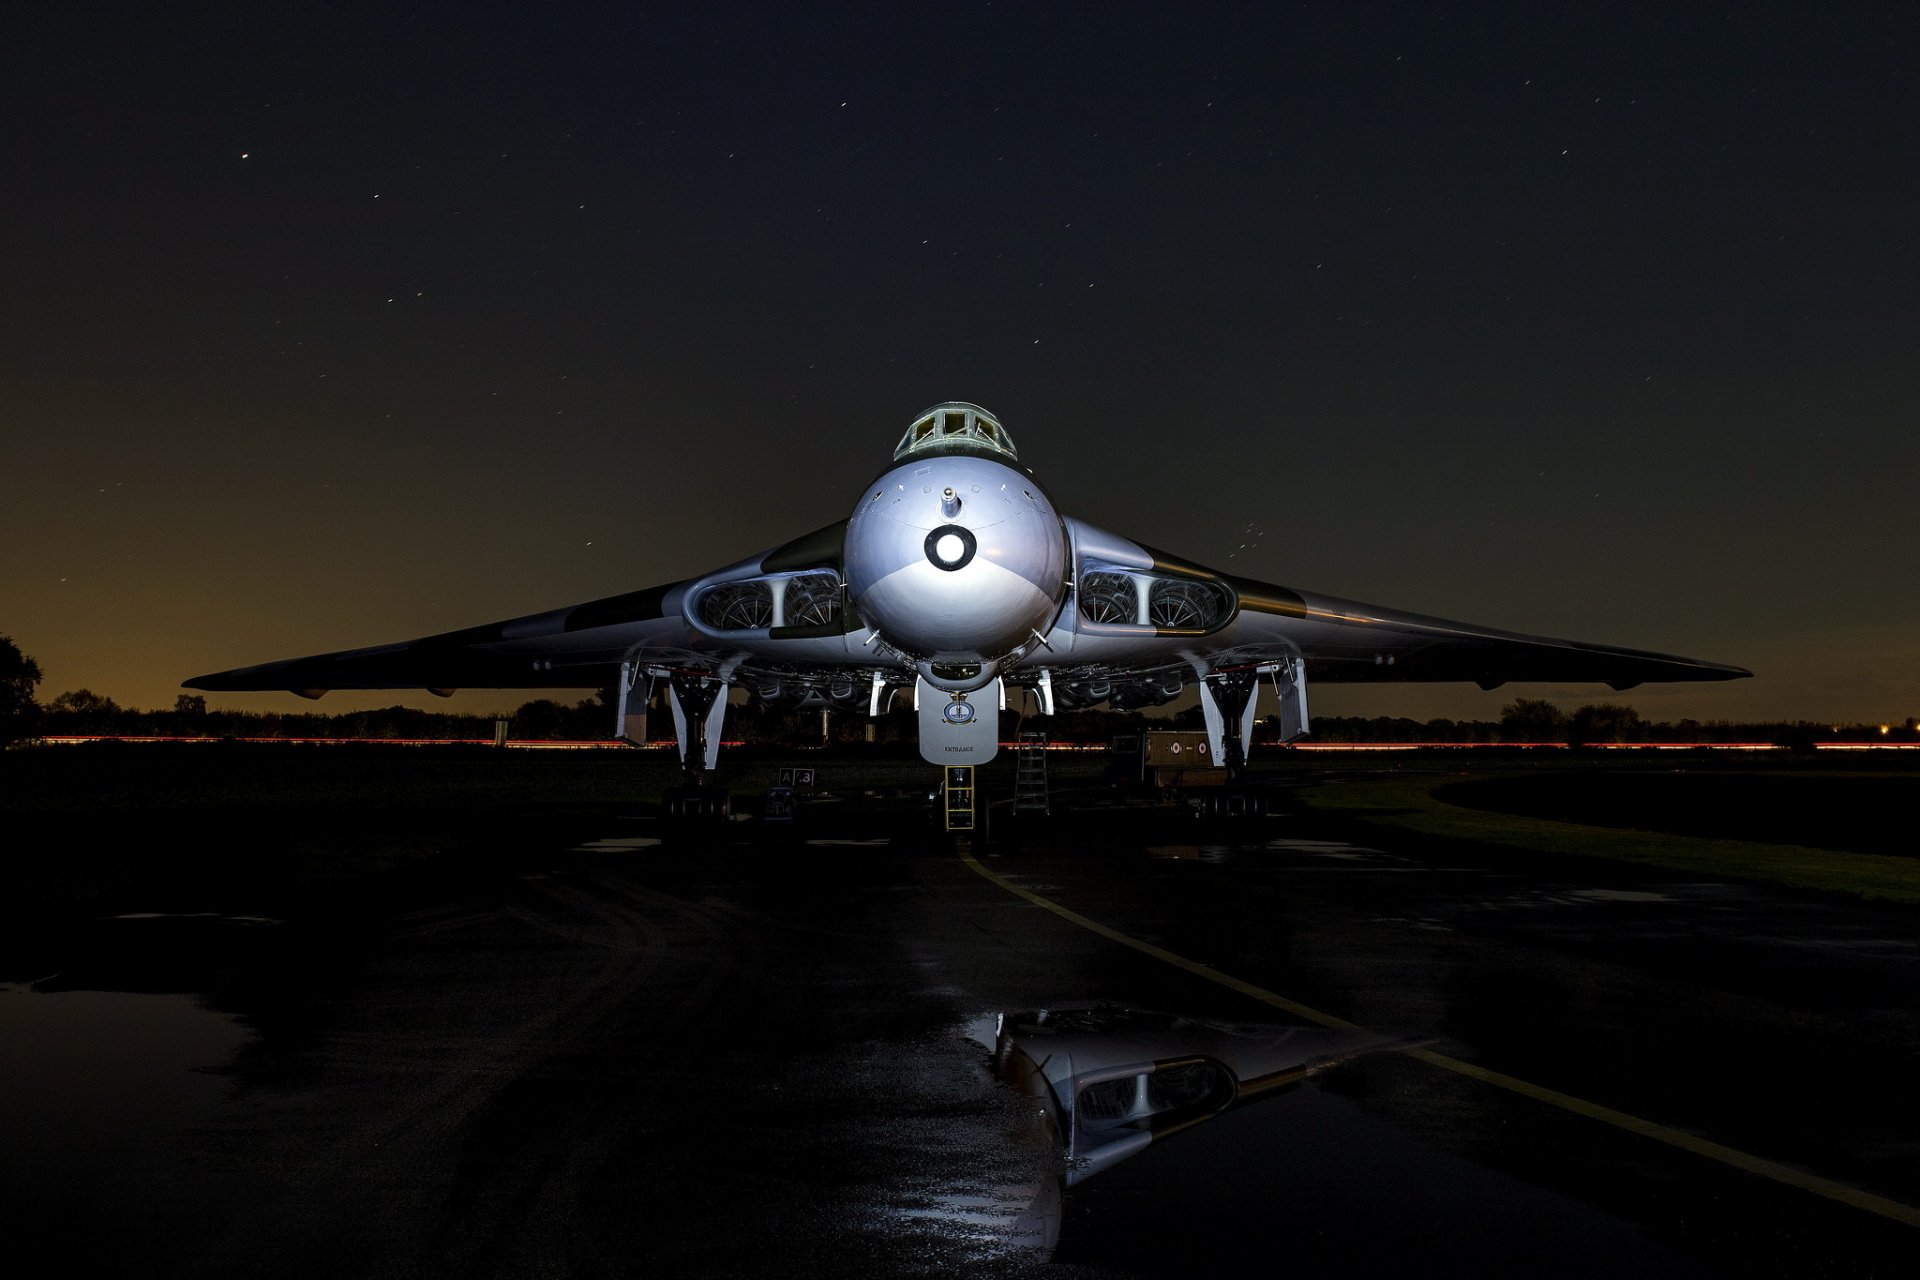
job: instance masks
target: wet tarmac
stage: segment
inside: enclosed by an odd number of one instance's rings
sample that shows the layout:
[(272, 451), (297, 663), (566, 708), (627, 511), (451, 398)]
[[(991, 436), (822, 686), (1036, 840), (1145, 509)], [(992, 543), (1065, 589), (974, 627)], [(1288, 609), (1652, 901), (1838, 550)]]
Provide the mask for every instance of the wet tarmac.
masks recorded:
[(1276, 817), (1206, 842), (1169, 830), (1128, 842), (1072, 840), (1070, 825), (968, 856), (858, 830), (770, 847), (710, 839), (673, 843), (637, 816), (576, 847), (530, 848), (507, 873), (352, 930), (238, 915), (123, 916), (92, 921), (0, 991), (0, 1183), (18, 1247), (45, 1246), (72, 1267), (200, 1276), (1179, 1274), (1252, 1266), (1301, 1274), (1906, 1276), (1920, 1228), (1920, 1118), (1906, 1102), (1920, 1057), (1920, 913), (1585, 862), (1517, 867), (1511, 854), (1432, 860)]

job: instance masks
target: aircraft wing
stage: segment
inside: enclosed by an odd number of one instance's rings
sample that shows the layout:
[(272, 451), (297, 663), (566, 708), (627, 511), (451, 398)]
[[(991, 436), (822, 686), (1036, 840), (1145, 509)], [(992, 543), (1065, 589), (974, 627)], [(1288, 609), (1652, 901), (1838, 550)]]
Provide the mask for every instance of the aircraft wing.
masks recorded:
[(1297, 663), (1303, 676), (1315, 682), (1460, 681), (1490, 689), (1508, 682), (1598, 683), (1622, 690), (1642, 683), (1738, 679), (1752, 674), (1743, 668), (1638, 649), (1525, 634), (1406, 612), (1228, 575), (1070, 519), (1077, 589), (1052, 643), (1056, 687), (1072, 706), (1107, 699), (1118, 705), (1150, 705), (1179, 690), (1183, 674), (1225, 673)]
[(185, 687), (212, 691), (281, 689), (313, 697), (334, 689), (412, 688), (444, 693), (463, 688), (597, 688), (614, 684), (624, 667), (646, 674), (715, 678), (799, 702), (818, 684), (849, 688), (866, 652), (859, 643), (865, 636), (841, 584), (844, 520), (710, 574), (498, 622), (396, 643), (282, 660), (199, 676), (185, 682)]
[(1240, 600), (1239, 630), (1249, 639), (1262, 633), (1298, 646), (1311, 678), (1331, 682), (1412, 681), (1470, 681), (1489, 689), (1508, 682), (1604, 683), (1619, 690), (1642, 683), (1736, 679), (1752, 675), (1743, 668), (1652, 651), (1520, 633), (1412, 613), (1228, 577)]
[(647, 633), (649, 624), (668, 616), (672, 596), (685, 588), (681, 582), (562, 609), (405, 641), (275, 661), (194, 677), (184, 682), (184, 687), (211, 691), (276, 690), (315, 696), (337, 689), (418, 689), (447, 692), (463, 688), (591, 688), (613, 683), (627, 648), (622, 639)]

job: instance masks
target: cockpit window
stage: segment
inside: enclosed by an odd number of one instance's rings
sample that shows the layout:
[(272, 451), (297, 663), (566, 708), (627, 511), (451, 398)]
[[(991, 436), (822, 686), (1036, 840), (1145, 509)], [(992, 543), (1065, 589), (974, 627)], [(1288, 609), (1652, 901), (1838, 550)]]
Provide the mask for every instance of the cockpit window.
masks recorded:
[(895, 460), (923, 450), (944, 449), (957, 444), (974, 446), (981, 451), (1004, 454), (1017, 460), (1017, 452), (1003, 426), (978, 406), (963, 402), (951, 402), (930, 408), (917, 418), (902, 438), (895, 452)]

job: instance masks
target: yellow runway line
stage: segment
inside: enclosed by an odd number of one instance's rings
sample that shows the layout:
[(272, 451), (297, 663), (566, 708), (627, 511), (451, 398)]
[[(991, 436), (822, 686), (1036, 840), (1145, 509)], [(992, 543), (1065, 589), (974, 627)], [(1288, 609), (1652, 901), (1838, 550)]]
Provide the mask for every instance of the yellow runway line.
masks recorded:
[[(1423, 1048), (1399, 1049), (1408, 1057), (1761, 1177), (1913, 1227), (1920, 1227), (1919, 1208), (1734, 1149), (1702, 1137)], [(1081, 928), (1309, 1022), (1330, 1028), (1363, 1029), (1356, 1025), (1095, 921), (1014, 883), (987, 868), (965, 849), (958, 855), (967, 866), (991, 883)]]

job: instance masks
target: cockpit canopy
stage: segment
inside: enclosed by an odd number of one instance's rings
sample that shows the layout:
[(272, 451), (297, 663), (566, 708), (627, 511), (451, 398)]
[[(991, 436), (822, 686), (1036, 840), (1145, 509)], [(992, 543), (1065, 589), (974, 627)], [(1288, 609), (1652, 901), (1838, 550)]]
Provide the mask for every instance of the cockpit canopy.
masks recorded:
[(998, 453), (1017, 461), (1017, 453), (1009, 437), (995, 416), (978, 406), (967, 402), (948, 402), (933, 406), (919, 414), (903, 436), (893, 455), (896, 461), (912, 455), (959, 446), (969, 449)]

